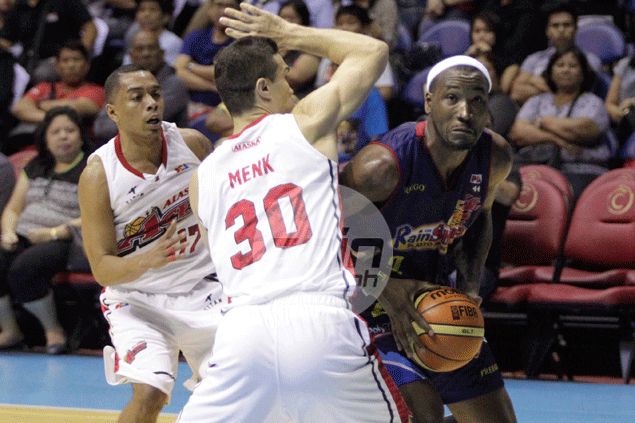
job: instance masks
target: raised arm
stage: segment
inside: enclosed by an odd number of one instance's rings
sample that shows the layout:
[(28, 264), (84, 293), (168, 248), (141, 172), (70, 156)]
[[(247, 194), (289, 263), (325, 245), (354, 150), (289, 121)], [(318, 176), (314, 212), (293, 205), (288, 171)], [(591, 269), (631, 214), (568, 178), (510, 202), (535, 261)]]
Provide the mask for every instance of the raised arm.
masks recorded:
[(334, 132), (338, 122), (349, 116), (359, 107), (378, 78), (386, 67), (388, 56), (388, 46), (383, 42), (361, 34), (331, 29), (319, 29), (292, 24), (279, 17), (245, 3), (241, 3), (241, 10), (225, 9), (226, 17), (221, 18), (223, 24), (227, 26), (227, 34), (235, 39), (247, 36), (263, 36), (273, 39), (283, 50), (297, 50), (313, 55), (326, 58), (339, 65), (330, 82), (311, 93), (297, 104), (293, 111), (295, 117), (301, 130), (309, 142), (315, 143)]
[(84, 247), (95, 279), (103, 286), (111, 286), (133, 281), (152, 268), (159, 268), (179, 258), (175, 254), (175, 245), (182, 241), (179, 237), (175, 236), (176, 220), (170, 224), (163, 236), (153, 242), (154, 246), (142, 253), (121, 257), (117, 256), (117, 245), (113, 213), (111, 207), (108, 188), (108, 184), (102, 163), (99, 158), (93, 158), (88, 163), (80, 178), (78, 194), (82, 219), (82, 230)]

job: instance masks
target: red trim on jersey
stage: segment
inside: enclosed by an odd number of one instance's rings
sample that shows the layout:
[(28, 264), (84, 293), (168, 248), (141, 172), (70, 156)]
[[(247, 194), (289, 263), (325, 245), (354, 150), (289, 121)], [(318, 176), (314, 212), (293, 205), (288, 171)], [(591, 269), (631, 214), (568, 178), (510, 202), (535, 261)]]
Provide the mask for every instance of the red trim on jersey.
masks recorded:
[(398, 156), (392, 148), (386, 144), (377, 141), (373, 141), (368, 144), (371, 144), (381, 146), (387, 149), (391, 155), (392, 155), (399, 173), (399, 180), (388, 197), (383, 203), (382, 208), (392, 200), (401, 185), (403, 175), (402, 173)]
[(383, 379), (387, 386), (393, 400), (397, 407), (397, 411), (399, 416), (399, 421), (402, 423), (408, 423), (412, 421), (413, 416), (410, 411), (405, 400), (401, 394), (399, 389), (387, 370), (382, 361), (381, 357), (373, 343), (369, 348), (369, 352), (374, 356), (377, 361), (379, 371)]
[(247, 129), (254, 126), (264, 119), (264, 118), (268, 116), (268, 114), (264, 114), (247, 125), (239, 132), (228, 137), (226, 138), (229, 139), (234, 139), (240, 136)]
[[(126, 159), (123, 153), (122, 146), (121, 148), (120, 134), (118, 133), (114, 140), (115, 150), (117, 157), (122, 165), (129, 171), (135, 175), (141, 178), (145, 179), (143, 173), (134, 168)], [(162, 152), (162, 164), (167, 167), (167, 142), (163, 131), (161, 128)]]
[(425, 136), (426, 121), (421, 121), (416, 123), (416, 127), (415, 131), (416, 136), (420, 138), (424, 138)]

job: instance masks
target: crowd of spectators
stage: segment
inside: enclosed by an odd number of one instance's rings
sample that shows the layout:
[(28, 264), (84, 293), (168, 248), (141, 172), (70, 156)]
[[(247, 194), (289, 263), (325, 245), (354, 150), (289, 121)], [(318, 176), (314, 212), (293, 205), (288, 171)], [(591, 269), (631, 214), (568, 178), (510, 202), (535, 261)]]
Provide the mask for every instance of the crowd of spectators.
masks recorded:
[[(219, 21), (225, 7), (238, 7), (240, 0), (0, 0), (0, 149), (0, 205), (3, 209), (0, 278), (0, 349), (23, 339), (4, 307), (12, 301), (25, 304), (41, 302), (49, 295), (48, 280), (60, 268), (55, 260), (35, 276), (28, 272), (39, 266), (27, 266), (20, 278), (30, 277), (31, 291), (14, 290), (21, 256), (35, 249), (61, 256), (71, 235), (69, 228), (78, 216), (76, 201), (69, 198), (85, 151), (98, 147), (116, 135), (116, 127), (107, 117), (103, 85), (106, 75), (121, 64), (134, 63), (153, 73), (161, 85), (166, 103), (165, 119), (185, 128), (202, 120), (211, 143), (231, 133), (233, 124), (217, 92), (214, 79), (214, 56), (231, 42)], [(337, 129), (341, 161), (347, 161), (364, 145), (422, 110), (401, 99), (409, 77), (441, 60), (439, 46), (418, 42), (424, 32), (449, 19), (461, 19), (470, 23), (470, 44), (464, 52), (485, 64), (493, 78), (489, 105), (492, 128), (507, 138), (516, 152), (516, 164), (543, 163), (559, 168), (569, 179), (578, 195), (592, 179), (630, 158), (619, 154), (635, 132), (635, 55), (629, 47), (620, 60), (603, 64), (599, 58), (576, 43), (576, 31), (582, 23), (581, 15), (598, 14), (620, 29), (628, 43), (632, 26), (618, 1), (593, 2), (572, 0), (256, 0), (250, 1), (294, 23), (363, 33), (385, 40), (391, 48), (391, 61), (364, 104)], [(289, 67), (288, 80), (298, 97), (305, 96), (328, 80), (337, 64), (297, 51), (280, 51)], [(68, 168), (61, 167), (48, 135), (51, 125), (63, 121), (76, 129), (77, 148)], [(34, 312), (44, 326), (50, 352), (60, 351), (65, 338), (50, 308)], [(499, 237), (509, 208), (520, 191), (520, 179), (515, 172), (500, 193)], [(6, 157), (26, 148), (37, 148), (38, 155), (17, 178), (17, 186)], [(60, 211), (56, 217), (29, 213), (39, 200), (46, 211)], [(607, 91), (598, 90), (598, 75), (609, 75), (612, 79)], [(62, 209), (51, 208), (49, 202), (63, 198)], [(404, 66), (410, 66), (409, 73), (400, 72)], [(31, 235), (38, 228), (42, 236)]]

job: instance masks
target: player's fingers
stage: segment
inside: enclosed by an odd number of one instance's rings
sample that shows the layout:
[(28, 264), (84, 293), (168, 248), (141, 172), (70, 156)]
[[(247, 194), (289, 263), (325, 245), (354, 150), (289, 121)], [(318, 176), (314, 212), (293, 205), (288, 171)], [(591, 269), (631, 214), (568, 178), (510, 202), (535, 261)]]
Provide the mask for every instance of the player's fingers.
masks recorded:
[(249, 15), (259, 16), (263, 14), (264, 14), (263, 10), (247, 2), (242, 2), (240, 5), (240, 9), (246, 13), (251, 14)]
[(410, 316), (413, 321), (425, 331), (428, 335), (433, 336), (434, 332), (430, 325), (429, 325), (421, 315), (420, 313), (416, 311), (417, 310), (413, 308), (407, 310), (408, 315)]
[(175, 237), (166, 238), (163, 244), (163, 248), (167, 249), (169, 248), (173, 248), (178, 244), (182, 243), (186, 238), (186, 234), (184, 233), (180, 233)]
[(171, 238), (174, 234), (176, 230), (177, 219), (173, 219), (170, 223), (164, 235), (166, 239), (167, 239)]
[(249, 24), (239, 20), (233, 19), (229, 19), (225, 17), (220, 18), (220, 23), (230, 29), (237, 30), (235, 31), (247, 33), (251, 31), (251, 28)]
[(225, 8), (223, 11), (223, 15), (220, 19), (221, 23), (225, 24), (224, 20), (228, 18), (228, 17), (233, 19), (234, 20), (243, 20), (244, 15), (246, 14), (242, 11), (238, 9), (232, 8)]

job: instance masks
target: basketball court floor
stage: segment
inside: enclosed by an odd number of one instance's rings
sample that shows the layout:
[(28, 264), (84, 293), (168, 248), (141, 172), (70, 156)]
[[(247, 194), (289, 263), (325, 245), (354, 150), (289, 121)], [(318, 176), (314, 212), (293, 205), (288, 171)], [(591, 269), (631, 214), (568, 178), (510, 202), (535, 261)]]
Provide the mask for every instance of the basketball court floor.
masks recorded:
[[(86, 356), (48, 356), (43, 354), (8, 352), (0, 352), (0, 423), (96, 423), (115, 422), (117, 413), (126, 403), (130, 394), (130, 386), (111, 387), (104, 381), (102, 360), (98, 357)], [(635, 422), (635, 385), (542, 381), (507, 379), (506, 384), (515, 406), (519, 423), (620, 423)], [(182, 362), (171, 403), (165, 408), (160, 423), (173, 422), (187, 400), (189, 393), (181, 384), (190, 376), (189, 368)]]

